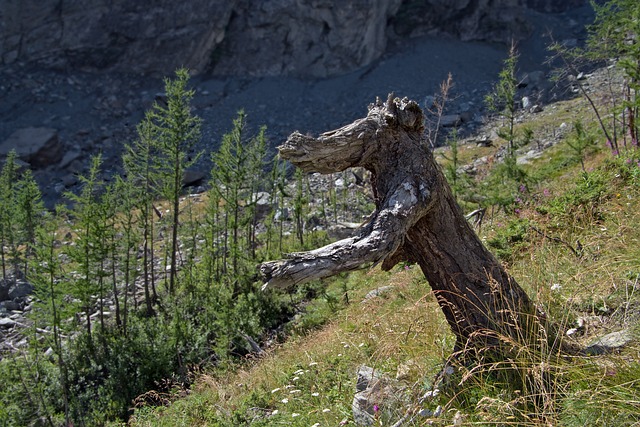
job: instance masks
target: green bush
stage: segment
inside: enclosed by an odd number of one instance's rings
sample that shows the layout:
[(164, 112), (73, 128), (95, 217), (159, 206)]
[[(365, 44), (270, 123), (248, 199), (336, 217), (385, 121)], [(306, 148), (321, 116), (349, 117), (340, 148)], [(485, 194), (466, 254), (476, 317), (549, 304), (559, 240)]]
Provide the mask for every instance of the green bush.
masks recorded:
[(498, 228), (495, 235), (487, 240), (487, 244), (493, 251), (498, 258), (506, 262), (513, 261), (517, 255), (520, 248), (526, 246), (527, 238), (530, 228), (530, 222), (526, 219), (519, 218), (509, 222), (506, 227)]

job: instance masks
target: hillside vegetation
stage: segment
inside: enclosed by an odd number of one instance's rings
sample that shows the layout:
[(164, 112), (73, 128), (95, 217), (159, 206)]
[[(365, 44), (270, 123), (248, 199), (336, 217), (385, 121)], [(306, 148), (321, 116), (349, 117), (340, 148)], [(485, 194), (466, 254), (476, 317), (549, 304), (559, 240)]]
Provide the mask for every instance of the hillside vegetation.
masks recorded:
[[(240, 362), (231, 372), (212, 371), (198, 375), (193, 388), (184, 394), (179, 389), (161, 396), (169, 405), (153, 409), (142, 398), (130, 424), (135, 426), (256, 425), (352, 425), (351, 405), (356, 388), (356, 370), (364, 364), (398, 379), (398, 395), (383, 395), (378, 403), (380, 425), (391, 425), (410, 414), (403, 425), (636, 425), (640, 420), (639, 346), (633, 341), (613, 353), (588, 357), (563, 358), (553, 354), (530, 354), (522, 348), (522, 360), (506, 361), (526, 371), (553, 372), (555, 380), (546, 395), (526, 396), (527, 390), (512, 390), (500, 375), (501, 364), (464, 368), (452, 374), (454, 387), (445, 388), (434, 398), (425, 398), (452, 351), (454, 339), (420, 270), (407, 264), (385, 273), (376, 268), (329, 281), (323, 298), (313, 301), (291, 324), (292, 335), (284, 343), (271, 347), (265, 355)], [(620, 156), (613, 156), (604, 143), (594, 141), (580, 159), (571, 145), (576, 137), (576, 130), (568, 131), (538, 158), (522, 168), (536, 183), (522, 190), (510, 207), (487, 213), (478, 232), (520, 282), (552, 318), (557, 319), (583, 348), (610, 332), (624, 330), (636, 337), (639, 316), (640, 244), (640, 167), (637, 149), (630, 143)], [(585, 99), (579, 98), (549, 105), (545, 112), (522, 119), (538, 136), (580, 117), (589, 123), (586, 132), (598, 135)], [(458, 146), (460, 159), (470, 159), (497, 155), (501, 144), (488, 148), (469, 144)], [(439, 150), (446, 167), (451, 148)], [(365, 298), (370, 291), (380, 289), (377, 296)], [(442, 407), (439, 418), (432, 415), (438, 406)], [(524, 146), (518, 152), (527, 152), (533, 146)]]
[[(311, 283), (289, 291), (262, 291), (255, 265), (286, 253), (318, 247), (349, 231), (372, 210), (366, 172), (347, 172), (326, 177), (289, 172), (277, 157), (270, 161), (263, 131), (247, 135), (246, 116), (242, 111), (212, 157), (210, 191), (190, 195), (181, 188), (185, 173), (199, 155), (193, 148), (200, 135), (200, 119), (191, 114), (189, 80), (186, 69), (166, 81), (166, 98), (155, 104), (138, 126), (138, 138), (128, 144), (123, 161), (125, 174), (106, 182), (100, 179), (101, 158), (97, 156), (79, 194), (68, 194), (69, 205), (45, 213), (31, 175), (10, 154), (0, 174), (0, 237), (2, 241), (2, 291), (32, 288), (33, 296), (12, 301), (20, 306), (0, 326), (10, 332), (0, 364), (0, 425), (129, 425), (133, 426), (344, 425), (356, 423), (352, 407), (359, 368), (364, 365), (381, 375), (383, 385), (367, 394), (367, 419), (377, 425), (638, 425), (640, 421), (640, 346), (636, 341), (640, 311), (640, 153), (637, 142), (640, 99), (639, 7), (633, 0), (615, 0), (597, 8), (598, 20), (586, 51), (553, 46), (576, 97), (530, 112), (517, 99), (517, 50), (513, 47), (487, 103), (495, 115), (485, 131), (492, 137), (458, 140), (454, 131), (436, 154), (454, 192), (484, 242), (496, 254), (545, 314), (557, 324), (561, 338), (583, 350), (571, 356), (540, 345), (535, 349), (506, 340), (510, 356), (502, 360), (476, 358), (472, 365), (452, 354), (455, 339), (419, 268), (406, 262), (387, 272), (374, 268)], [(582, 60), (605, 66), (588, 75), (578, 73)]]

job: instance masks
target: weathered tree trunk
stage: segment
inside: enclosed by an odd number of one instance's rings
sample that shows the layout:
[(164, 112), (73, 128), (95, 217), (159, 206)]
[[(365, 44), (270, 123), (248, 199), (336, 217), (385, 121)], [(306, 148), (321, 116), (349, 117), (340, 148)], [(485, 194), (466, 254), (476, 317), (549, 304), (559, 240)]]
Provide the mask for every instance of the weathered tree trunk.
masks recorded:
[(423, 114), (417, 103), (404, 99), (394, 99), (391, 94), (385, 104), (379, 101), (369, 107), (368, 116), (340, 129), (322, 134), (317, 139), (294, 132), (279, 149), (281, 156), (304, 170), (331, 173), (359, 166), (371, 171), (376, 208), (368, 223), (354, 236), (308, 252), (289, 254), (287, 259), (263, 263), (259, 267), (265, 282), (263, 288), (274, 287), (284, 288), (378, 263), (386, 270), (403, 260), (415, 262), (421, 267), (457, 340), (456, 349), (504, 354), (506, 346), (513, 348), (516, 343), (531, 346), (547, 346), (555, 341), (544, 320), (529, 297), (481, 242), (466, 220), (424, 139)]

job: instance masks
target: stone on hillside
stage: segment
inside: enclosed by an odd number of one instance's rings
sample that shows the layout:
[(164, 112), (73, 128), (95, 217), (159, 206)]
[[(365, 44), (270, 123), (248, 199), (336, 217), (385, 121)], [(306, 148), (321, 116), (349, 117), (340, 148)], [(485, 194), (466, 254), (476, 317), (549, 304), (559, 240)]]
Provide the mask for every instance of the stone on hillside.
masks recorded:
[(356, 391), (352, 404), (352, 408), (355, 424), (365, 426), (374, 424), (375, 408), (376, 402), (372, 401), (371, 391), (380, 389), (381, 383), (383, 377), (381, 373), (365, 365), (359, 367), (357, 374)]
[(9, 294), (10, 284), (4, 280), (0, 279), (0, 301), (10, 300)]
[(359, 392), (363, 391), (370, 387), (373, 381), (377, 381), (383, 377), (381, 372), (365, 365), (361, 365), (358, 369), (357, 374), (356, 387), (356, 391)]
[(460, 125), (462, 121), (461, 116), (458, 114), (453, 114), (449, 115), (445, 115), (441, 117), (440, 121), (440, 125), (445, 128), (450, 127), (456, 127)]
[(532, 105), (532, 103), (529, 97), (525, 96), (526, 97), (523, 97), (521, 101), (522, 107), (524, 110), (528, 110)]
[(34, 288), (33, 285), (27, 282), (18, 282), (10, 288), (9, 293), (9, 298), (12, 299), (24, 298), (25, 297), (32, 293)]
[(630, 330), (626, 329), (610, 333), (595, 340), (585, 349), (585, 353), (589, 355), (599, 355), (609, 353), (623, 347), (633, 340), (633, 338)]
[(20, 311), (22, 310), (24, 301), (21, 303), (19, 299), (15, 300), (9, 300), (1, 302), (0, 303), (6, 310), (11, 312), (16, 311)]
[(15, 325), (15, 321), (9, 318), (4, 318), (0, 319), (0, 328), (10, 328), (14, 326)]
[(357, 373), (356, 392), (352, 404), (352, 411), (354, 419), (356, 425), (365, 426), (374, 424), (377, 415), (384, 413), (388, 414), (395, 408), (401, 406), (400, 402), (402, 398), (402, 391), (398, 385), (392, 380), (378, 371), (370, 367), (364, 365), (359, 368)]
[(11, 150), (15, 150), (19, 158), (29, 163), (36, 168), (41, 168), (59, 163), (63, 156), (63, 147), (59, 140), (57, 130), (52, 128), (40, 127), (30, 127), (17, 130), (11, 135), (4, 142), (0, 143), (0, 156), (6, 156)]
[(76, 146), (71, 149), (66, 151), (63, 156), (58, 166), (63, 169), (70, 165), (74, 161), (79, 159), (81, 155), (81, 148), (78, 146)]
[(388, 286), (382, 286), (372, 290), (366, 294), (362, 301), (363, 303), (368, 301), (374, 298), (382, 295), (388, 292), (394, 288), (394, 286), (390, 285), (386, 285)]
[(533, 160), (538, 158), (542, 156), (542, 152), (535, 150), (531, 150), (529, 151), (523, 155), (517, 158), (516, 162), (518, 165), (522, 165), (530, 163)]
[(205, 177), (206, 173), (202, 171), (193, 169), (188, 169), (184, 171), (183, 178), (182, 182), (184, 187), (192, 186), (200, 183)]

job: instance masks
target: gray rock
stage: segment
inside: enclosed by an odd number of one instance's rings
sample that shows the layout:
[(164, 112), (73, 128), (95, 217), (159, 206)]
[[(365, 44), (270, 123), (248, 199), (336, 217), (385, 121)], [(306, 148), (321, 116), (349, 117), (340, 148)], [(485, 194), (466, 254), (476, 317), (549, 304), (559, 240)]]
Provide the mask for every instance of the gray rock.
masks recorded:
[(394, 288), (394, 286), (390, 285), (386, 285), (388, 286), (382, 286), (372, 290), (367, 293), (364, 298), (362, 302), (366, 302), (374, 298), (382, 295), (388, 292)]
[(523, 155), (518, 157), (516, 161), (517, 165), (522, 165), (530, 163), (533, 160), (538, 158), (542, 156), (542, 152), (540, 151), (535, 150), (531, 150), (529, 151)]
[(633, 340), (631, 330), (625, 329), (619, 331), (613, 332), (598, 338), (586, 347), (585, 353), (589, 355), (599, 355), (609, 353), (623, 347)]
[(194, 169), (188, 169), (184, 171), (183, 180), (183, 186), (187, 187), (188, 186), (192, 186), (198, 184), (206, 177), (206, 173), (202, 171)]
[(62, 158), (63, 154), (63, 147), (59, 140), (57, 130), (52, 128), (40, 127), (30, 127), (17, 130), (6, 140), (0, 144), (0, 156), (6, 156), (11, 150), (15, 150), (19, 158), (30, 163), (33, 167), (38, 168), (58, 164)]
[(355, 424), (361, 426), (366, 426), (373, 425), (375, 421), (374, 414), (373, 404), (369, 401), (368, 397), (358, 392), (354, 397), (352, 404), (352, 412)]
[(382, 373), (362, 364), (357, 371), (356, 392), (352, 405), (352, 411), (355, 423), (362, 426), (372, 425), (375, 420), (375, 407), (378, 403), (373, 395), (381, 390), (383, 376)]
[(109, 2), (108, 8), (103, 0), (86, 0), (71, 2), (42, 2), (38, 0), (22, 0), (18, 2), (0, 2), (0, 14), (3, 24), (0, 28), (0, 41), (18, 38), (16, 45), (18, 54), (2, 55), (3, 63), (18, 61), (37, 63), (56, 68), (77, 67), (100, 69), (109, 68), (124, 71), (170, 73), (181, 65), (199, 71), (209, 63), (213, 51), (223, 38), (233, 9), (239, 1), (226, 1), (192, 0), (180, 2), (159, 2), (151, 5), (125, 1)]
[(169, 74), (182, 65), (198, 73), (211, 66), (218, 75), (295, 75), (322, 77), (354, 70), (370, 64), (381, 56), (391, 35), (411, 36), (441, 32), (451, 34), (463, 40), (481, 40), (505, 42), (529, 36), (533, 29), (527, 9), (545, 12), (558, 12), (583, 4), (585, 0), (556, 1), (548, 0), (502, 0), (498, 1), (440, 0), (411, 1), (393, 0), (344, 0), (340, 2), (283, 0), (189, 0), (178, 2), (156, 2), (151, 5), (124, 1), (85, 0), (69, 2), (22, 0), (0, 2), (0, 65), (19, 62), (63, 69), (104, 69), (142, 73)]
[(274, 216), (274, 220), (277, 221), (285, 221), (289, 219), (290, 217), (289, 209), (287, 207), (281, 208), (283, 209), (278, 210)]
[(449, 127), (456, 127), (460, 125), (462, 121), (461, 115), (457, 114), (452, 114), (450, 115), (443, 115), (440, 120), (440, 122), (441, 126), (446, 128)]
[(63, 169), (70, 165), (74, 161), (79, 159), (81, 155), (81, 151), (80, 147), (76, 146), (70, 150), (67, 150), (64, 154), (58, 166), (62, 169)]
[(2, 304), (7, 311), (18, 311), (22, 310), (23, 306), (23, 302), (19, 300), (8, 300), (0, 303), (1, 304)]
[(34, 288), (33, 285), (27, 282), (18, 282), (10, 288), (9, 293), (9, 299), (18, 299), (23, 298), (27, 296), (32, 293)]
[[(387, 25), (390, 18), (399, 10), (402, 0), (381, 1), (377, 0), (347, 0), (339, 2), (322, 1), (302, 2), (295, 0), (273, 0), (266, 2), (251, 0), (240, 0), (235, 10), (236, 19), (231, 20), (214, 67), (216, 74), (229, 75), (240, 74), (257, 76), (290, 75), (301, 75), (317, 77), (324, 77), (341, 73), (367, 65), (381, 56), (387, 45)], [(242, 53), (231, 49), (242, 45)]]
[(0, 301), (5, 301), (10, 299), (9, 294), (10, 284), (1, 279), (0, 280)]
[(15, 325), (15, 321), (9, 318), (1, 318), (0, 321), (0, 328), (4, 328), (6, 329), (11, 328)]
[(402, 401), (405, 397), (399, 384), (380, 372), (370, 367), (364, 365), (359, 368), (357, 373), (356, 392), (352, 404), (352, 412), (356, 425), (367, 426), (373, 424), (377, 416), (384, 415), (388, 417), (393, 411), (402, 405)]
[(522, 107), (524, 110), (528, 110), (532, 105), (530, 98), (525, 96), (526, 97), (523, 97), (521, 101)]
[(356, 388), (356, 392), (361, 392), (372, 386), (373, 382), (377, 381), (383, 377), (381, 372), (365, 365), (361, 365), (358, 369), (357, 373)]

